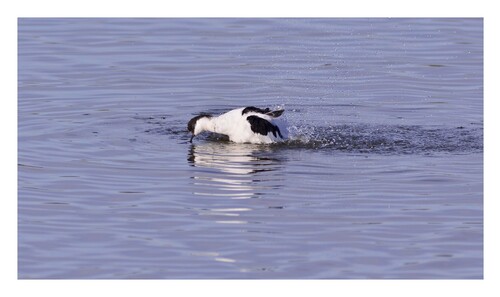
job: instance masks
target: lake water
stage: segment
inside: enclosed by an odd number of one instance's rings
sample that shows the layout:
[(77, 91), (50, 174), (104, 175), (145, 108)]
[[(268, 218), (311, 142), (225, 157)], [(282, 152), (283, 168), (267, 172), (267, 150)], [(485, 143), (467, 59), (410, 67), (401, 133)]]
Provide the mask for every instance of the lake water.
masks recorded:
[[(274, 279), (278, 278), (355, 279), (482, 279), (483, 274), (483, 19), (18, 19), (18, 277), (22, 279), (207, 279)], [(284, 106), (292, 140), (280, 145), (234, 144), (219, 136), (203, 135), (188, 143), (187, 120), (202, 112), (217, 114), (233, 108), (253, 105), (260, 107)]]

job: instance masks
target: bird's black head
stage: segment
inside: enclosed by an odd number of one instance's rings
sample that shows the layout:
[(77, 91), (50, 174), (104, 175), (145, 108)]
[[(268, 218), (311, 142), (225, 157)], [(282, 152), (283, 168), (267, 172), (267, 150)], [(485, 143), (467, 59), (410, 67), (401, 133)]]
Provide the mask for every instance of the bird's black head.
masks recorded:
[(196, 125), (196, 122), (201, 118), (207, 117), (211, 117), (211, 115), (204, 114), (193, 117), (188, 123), (188, 131), (194, 134), (195, 129)]
[[(206, 117), (210, 118), (212, 116), (207, 114), (203, 114), (193, 117), (188, 123), (188, 127), (187, 125), (188, 131), (192, 133), (192, 138), (191, 136), (190, 142), (192, 142), (193, 137), (197, 134), (196, 131), (196, 124), (199, 119)], [(200, 133), (199, 131), (198, 133)]]

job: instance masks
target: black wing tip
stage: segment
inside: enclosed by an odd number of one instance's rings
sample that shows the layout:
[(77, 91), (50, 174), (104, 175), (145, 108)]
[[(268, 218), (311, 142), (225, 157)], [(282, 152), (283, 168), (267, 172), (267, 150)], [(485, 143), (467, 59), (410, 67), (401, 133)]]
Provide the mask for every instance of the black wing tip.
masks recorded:
[(280, 110), (273, 111), (266, 113), (266, 114), (272, 117), (276, 118), (282, 115), (284, 111), (284, 109), (282, 109)]
[(252, 112), (260, 113), (264, 114), (270, 111), (270, 109), (269, 108), (263, 109), (258, 108), (253, 106), (250, 106), (243, 109), (242, 114), (243, 115), (247, 113)]
[(251, 106), (243, 109), (242, 114), (243, 115), (247, 113), (252, 112), (264, 114), (268, 115), (272, 117), (279, 117), (284, 111), (284, 109), (277, 110), (275, 111), (271, 111), (270, 108), (261, 109), (253, 106)]

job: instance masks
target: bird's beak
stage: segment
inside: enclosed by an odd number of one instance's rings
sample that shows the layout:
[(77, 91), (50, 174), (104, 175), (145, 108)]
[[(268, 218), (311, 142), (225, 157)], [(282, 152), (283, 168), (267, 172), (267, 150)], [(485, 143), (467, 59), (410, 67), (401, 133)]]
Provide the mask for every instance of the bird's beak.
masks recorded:
[(189, 142), (192, 143), (192, 141), (195, 135), (193, 133), (192, 135)]

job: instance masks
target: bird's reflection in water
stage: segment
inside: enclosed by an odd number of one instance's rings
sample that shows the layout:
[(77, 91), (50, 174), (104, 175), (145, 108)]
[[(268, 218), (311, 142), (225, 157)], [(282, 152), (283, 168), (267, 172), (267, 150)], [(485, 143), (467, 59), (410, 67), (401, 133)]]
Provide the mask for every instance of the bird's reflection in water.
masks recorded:
[[(193, 193), (199, 200), (191, 202), (196, 205), (192, 208), (197, 214), (217, 224), (221, 224), (222, 229), (210, 229), (218, 231), (213, 235), (207, 234), (208, 238), (198, 237), (199, 242), (193, 243), (194, 255), (213, 258), (217, 262), (231, 263), (238, 266), (239, 258), (223, 249), (222, 251), (214, 247), (213, 238), (220, 238), (220, 232), (229, 232), (236, 229), (246, 233), (250, 238), (260, 230), (264, 224), (262, 212), (254, 210), (268, 209), (270, 201), (277, 198), (275, 193), (283, 187), (283, 164), (285, 159), (275, 147), (263, 145), (243, 144), (238, 144), (226, 142), (212, 142), (200, 144), (194, 144), (190, 147), (187, 160), (192, 167), (192, 183)], [(240, 267), (240, 271), (252, 271), (253, 267)], [(210, 240), (211, 249), (207, 250), (206, 240)], [(257, 200), (252, 198), (271, 198), (269, 199)]]
[(270, 146), (250, 144), (239, 144), (223, 142), (212, 142), (203, 144), (191, 145), (188, 156), (188, 160), (195, 169), (192, 176), (195, 189), (194, 194), (205, 196), (213, 196), (226, 197), (232, 199), (242, 199), (255, 198), (269, 191), (274, 191), (282, 186), (282, 176), (281, 172), (282, 160), (276, 156), (275, 150)]

